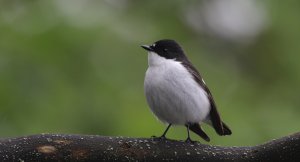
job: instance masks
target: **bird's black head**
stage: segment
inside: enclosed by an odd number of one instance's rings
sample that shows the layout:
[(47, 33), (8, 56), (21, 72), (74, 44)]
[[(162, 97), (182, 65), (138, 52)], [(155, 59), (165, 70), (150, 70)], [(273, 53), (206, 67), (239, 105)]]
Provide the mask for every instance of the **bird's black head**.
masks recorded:
[(167, 59), (175, 59), (179, 61), (183, 59), (186, 59), (186, 57), (183, 50), (177, 42), (173, 40), (168, 39), (165, 39), (157, 41), (156, 42), (149, 46), (148, 45), (144, 45), (141, 47), (148, 51), (153, 52), (154, 52), (159, 55)]

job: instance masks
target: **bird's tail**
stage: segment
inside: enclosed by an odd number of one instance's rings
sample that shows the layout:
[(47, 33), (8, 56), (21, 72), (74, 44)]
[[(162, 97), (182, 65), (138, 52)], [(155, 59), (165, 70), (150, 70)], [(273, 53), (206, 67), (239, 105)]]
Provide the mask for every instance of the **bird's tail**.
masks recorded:
[(231, 135), (232, 133), (229, 127), (223, 122), (222, 121), (223, 130), (223, 134), (219, 134), (222, 135)]
[(219, 136), (231, 135), (232, 133), (229, 127), (223, 122), (221, 122), (220, 125), (218, 125), (214, 123), (212, 123), (212, 125), (214, 128), (217, 134), (221, 135)]
[(228, 126), (223, 122), (220, 120), (219, 120), (220, 122), (215, 121), (211, 120), (206, 120), (205, 123), (213, 127), (218, 135), (223, 136), (227, 135), (231, 135), (232, 133), (232, 132)]
[(193, 124), (189, 124), (189, 130), (193, 131), (195, 133), (201, 137), (206, 141), (209, 142), (210, 140), (210, 139), (206, 133), (202, 130), (201, 126), (197, 123)]

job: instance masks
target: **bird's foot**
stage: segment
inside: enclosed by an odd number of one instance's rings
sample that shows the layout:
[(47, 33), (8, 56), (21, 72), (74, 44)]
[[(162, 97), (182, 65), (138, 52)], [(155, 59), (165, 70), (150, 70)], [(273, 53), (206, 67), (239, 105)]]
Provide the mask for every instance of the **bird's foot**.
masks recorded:
[(153, 135), (153, 136), (150, 137), (155, 140), (164, 141), (168, 139), (164, 136), (162, 136), (158, 137)]
[(189, 137), (185, 140), (186, 143), (190, 143), (193, 144), (197, 142), (197, 141), (190, 140), (192, 139)]

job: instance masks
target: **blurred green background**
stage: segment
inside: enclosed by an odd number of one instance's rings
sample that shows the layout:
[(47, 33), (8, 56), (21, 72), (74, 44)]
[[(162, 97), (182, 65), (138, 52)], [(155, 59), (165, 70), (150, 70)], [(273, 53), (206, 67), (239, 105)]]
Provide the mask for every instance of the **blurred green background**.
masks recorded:
[[(168, 38), (177, 40), (184, 48), (188, 56), (200, 71), (213, 94), (222, 118), (232, 128), (233, 136), (219, 137), (212, 128), (204, 127), (212, 140), (210, 144), (229, 145), (254, 145), (299, 131), (300, 115), (300, 62), (300, 1), (286, 1), (282, 4), (278, 1), (229, 0), (193, 1), (169, 0), (163, 1), (107, 0), (100, 1), (92, 0), (30, 0), (26, 1), (14, 0), (0, 0), (0, 137), (19, 136), (42, 133), (95, 134), (117, 136), (148, 137), (152, 135), (161, 135), (165, 127), (153, 116), (148, 107), (144, 96), (143, 85), (144, 74), (147, 68), (147, 54), (139, 45), (150, 44), (159, 39)], [(185, 127), (172, 127), (167, 136), (174, 139), (185, 139), (187, 135)], [(193, 134), (193, 139), (203, 141)]]

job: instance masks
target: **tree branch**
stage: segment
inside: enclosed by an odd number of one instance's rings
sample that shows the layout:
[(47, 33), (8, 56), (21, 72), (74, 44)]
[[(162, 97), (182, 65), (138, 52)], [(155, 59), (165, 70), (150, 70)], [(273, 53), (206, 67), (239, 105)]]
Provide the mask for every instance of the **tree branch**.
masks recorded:
[(173, 140), (161, 140), (145, 138), (111, 137), (100, 136), (78, 135), (45, 134), (23, 137), (0, 139), (0, 161), (17, 161), (21, 162), (34, 161), (85, 161), (89, 162), (98, 161), (197, 161), (216, 162), (220, 161), (224, 162), (229, 161), (247, 162), (286, 161), (299, 161), (300, 157), (300, 133), (295, 134), (271, 141), (261, 145), (249, 147), (228, 147), (214, 146), (197, 143), (192, 144)]

